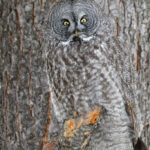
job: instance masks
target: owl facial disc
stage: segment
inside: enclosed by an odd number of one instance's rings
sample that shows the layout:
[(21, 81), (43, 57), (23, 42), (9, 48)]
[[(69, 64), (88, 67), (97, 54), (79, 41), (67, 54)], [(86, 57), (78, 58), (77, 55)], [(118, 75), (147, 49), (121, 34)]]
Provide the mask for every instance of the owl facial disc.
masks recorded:
[(99, 26), (100, 22), (98, 11), (96, 7), (91, 3), (87, 1), (83, 0), (75, 0), (73, 1), (62, 1), (56, 4), (52, 9), (50, 16), (50, 28), (52, 32), (53, 36), (55, 36), (55, 38), (61, 42), (65, 43), (76, 42), (89, 41), (93, 36), (96, 32)]

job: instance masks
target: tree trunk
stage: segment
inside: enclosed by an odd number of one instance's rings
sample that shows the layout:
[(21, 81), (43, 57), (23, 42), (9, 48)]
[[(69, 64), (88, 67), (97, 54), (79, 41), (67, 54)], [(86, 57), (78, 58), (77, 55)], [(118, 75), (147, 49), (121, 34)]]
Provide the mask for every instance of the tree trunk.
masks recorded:
[[(41, 30), (38, 26), (40, 22), (48, 12), (51, 4), (55, 2), (51, 0), (0, 0), (0, 113), (0, 149), (5, 150), (17, 150), (21, 149), (26, 150), (42, 150), (49, 140), (50, 131), (49, 129), (51, 117), (50, 106), (50, 94), (46, 72), (44, 54), (44, 49), (42, 49)], [(100, 2), (103, 10), (114, 18), (116, 23), (116, 36), (119, 36), (130, 45), (133, 55), (133, 59), (137, 59), (135, 65), (137, 73), (138, 71), (139, 80), (137, 84), (138, 90), (138, 101), (142, 112), (144, 123), (144, 128), (142, 134), (142, 139), (150, 150), (150, 0), (94, 0)], [(53, 148), (54, 144), (50, 147)]]

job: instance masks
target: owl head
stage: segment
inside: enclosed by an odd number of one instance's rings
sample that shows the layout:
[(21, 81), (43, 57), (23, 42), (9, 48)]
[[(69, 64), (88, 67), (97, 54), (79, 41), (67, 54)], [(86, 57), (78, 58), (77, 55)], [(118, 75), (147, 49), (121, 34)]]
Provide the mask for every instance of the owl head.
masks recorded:
[(96, 7), (92, 2), (85, 0), (62, 0), (54, 5), (51, 11), (50, 16), (50, 28), (54, 37), (58, 40), (64, 42), (71, 42), (82, 41), (86, 41), (92, 38), (92, 37), (96, 32), (98, 28), (100, 23), (99, 18), (98, 11)]

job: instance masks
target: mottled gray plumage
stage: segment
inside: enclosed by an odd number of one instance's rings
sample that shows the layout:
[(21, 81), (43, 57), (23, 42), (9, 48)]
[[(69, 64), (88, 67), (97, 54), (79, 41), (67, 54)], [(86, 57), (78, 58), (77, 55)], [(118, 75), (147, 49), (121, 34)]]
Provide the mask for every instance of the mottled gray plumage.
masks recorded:
[[(130, 51), (124, 43), (120, 39), (115, 36), (113, 24), (111, 19), (103, 14), (99, 8), (98, 4), (93, 1), (83, 0), (63, 0), (53, 5), (51, 9), (49, 17), (47, 39), (48, 47), (46, 51), (47, 63), (47, 68), (51, 93), (52, 117), (51, 129), (55, 132), (61, 133), (61, 128), (63, 131), (63, 123), (73, 117), (73, 113), (76, 112), (80, 116), (88, 112), (101, 106), (105, 108), (105, 113), (101, 116), (98, 124), (94, 127), (89, 126), (92, 131), (88, 141), (88, 145), (83, 148), (89, 150), (133, 150), (133, 140), (140, 135), (141, 129), (140, 114), (136, 100), (135, 91), (135, 75), (133, 66), (130, 59), (131, 57)], [(80, 149), (81, 147), (82, 136), (81, 135), (75, 140), (76, 144), (70, 149)], [(81, 22), (82, 18), (87, 19)], [(63, 148), (60, 146), (62, 150), (68, 147)], [(68, 21), (65, 25), (64, 21)], [(81, 130), (80, 134), (82, 134), (82, 128)]]

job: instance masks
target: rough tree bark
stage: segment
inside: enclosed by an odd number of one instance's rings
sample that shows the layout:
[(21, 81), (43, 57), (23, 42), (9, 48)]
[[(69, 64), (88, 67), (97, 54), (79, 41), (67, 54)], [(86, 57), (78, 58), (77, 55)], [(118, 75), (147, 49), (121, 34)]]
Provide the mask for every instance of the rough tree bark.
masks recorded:
[[(42, 49), (41, 31), (38, 27), (39, 23), (48, 11), (51, 4), (56, 1), (48, 0), (0, 0), (0, 149), (5, 150), (17, 150), (21, 149), (26, 150), (42, 150), (49, 139), (50, 132), (49, 127), (51, 118), (50, 107), (50, 92), (48, 88), (48, 83), (46, 74), (44, 54), (44, 49)], [(136, 60), (135, 66), (139, 76), (139, 80), (137, 86), (139, 90), (138, 100), (143, 115), (144, 125), (144, 129), (142, 135), (143, 140), (150, 149), (150, 0), (95, 0), (100, 2), (102, 7), (106, 13), (111, 15), (115, 19), (116, 25), (116, 36), (120, 36), (122, 38), (130, 45), (133, 56)]]

